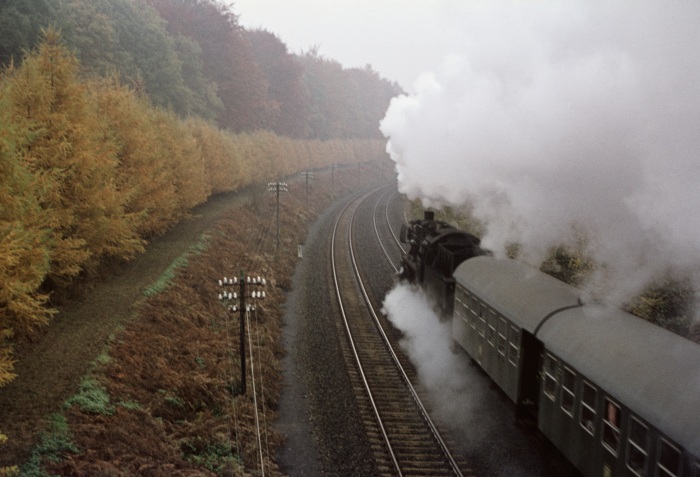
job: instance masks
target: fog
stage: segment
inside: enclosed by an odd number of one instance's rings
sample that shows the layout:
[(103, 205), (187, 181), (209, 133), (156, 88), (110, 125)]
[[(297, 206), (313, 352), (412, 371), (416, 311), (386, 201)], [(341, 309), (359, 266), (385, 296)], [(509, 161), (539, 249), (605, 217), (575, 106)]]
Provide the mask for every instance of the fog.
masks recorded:
[(550, 246), (571, 240), (576, 230), (587, 235), (589, 251), (604, 267), (591, 288), (605, 288), (609, 302), (621, 304), (652, 279), (663, 276), (670, 271), (697, 275), (700, 263), (700, 76), (700, 2), (556, 1), (552, 2), (490, 1), (464, 3), (451, 17), (461, 36), (438, 70), (421, 75), (413, 85), (412, 94), (394, 98), (381, 125), (390, 155), (395, 162), (400, 192), (429, 206), (473, 204), (475, 215), (488, 223), (483, 245), (500, 254), (509, 242), (521, 243), (524, 259), (537, 264)]

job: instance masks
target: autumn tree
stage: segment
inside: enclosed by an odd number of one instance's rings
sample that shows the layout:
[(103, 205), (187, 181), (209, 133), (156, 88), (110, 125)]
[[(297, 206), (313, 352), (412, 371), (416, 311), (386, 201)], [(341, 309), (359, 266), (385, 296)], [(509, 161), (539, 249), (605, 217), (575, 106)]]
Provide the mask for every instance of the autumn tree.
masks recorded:
[(122, 201), (115, 184), (116, 159), (114, 142), (110, 141), (83, 84), (77, 80), (77, 61), (60, 42), (60, 35), (55, 29), (48, 29), (40, 48), (28, 56), (20, 67), (9, 78), (8, 96), (10, 112), (22, 145), (19, 154), (29, 170), (44, 181), (45, 189), (40, 206), (49, 213), (49, 238), (51, 245), (51, 268), (48, 276), (54, 283), (65, 284), (82, 272), (94, 270), (104, 257), (128, 258), (142, 249), (142, 242), (134, 232), (131, 218), (124, 211)]
[(310, 102), (309, 109), (310, 113), (309, 122), (311, 137), (320, 139), (337, 138), (381, 138), (378, 127), (392, 97), (400, 93), (400, 89), (397, 84), (383, 79), (368, 66), (362, 69), (345, 69), (338, 61), (327, 59), (318, 53), (318, 48), (313, 48), (300, 57), (304, 70), (304, 81), (309, 92)]
[(631, 303), (628, 308), (631, 313), (682, 336), (688, 336), (691, 328), (693, 311), (695, 303), (695, 290), (692, 281), (688, 279), (675, 279), (669, 278), (661, 282), (651, 284), (637, 297)]
[(353, 137), (365, 138), (382, 139), (383, 137), (379, 130), (379, 122), (384, 116), (392, 98), (400, 94), (402, 90), (398, 84), (382, 78), (369, 64), (362, 68), (351, 68), (345, 70), (352, 97), (349, 120), (356, 124), (353, 133)]
[[(32, 37), (22, 43), (35, 43), (41, 27), (52, 25), (61, 28), (65, 44), (77, 56), (84, 74), (108, 76), (118, 72), (122, 80), (150, 95), (155, 104), (171, 108), (180, 115), (197, 114), (207, 115), (221, 107), (220, 103), (213, 92), (213, 84), (205, 79), (201, 70), (201, 58), (196, 47), (168, 34), (164, 22), (155, 10), (135, 0), (56, 0), (49, 3), (51, 7), (46, 14), (39, 6), (24, 18), (28, 24), (27, 35)], [(18, 46), (18, 40), (0, 29), (0, 45), (4, 40), (15, 50)], [(30, 4), (38, 4), (43, 0), (29, 0)]]
[(144, 97), (139, 95), (132, 89), (123, 85), (114, 77), (95, 84), (90, 90), (99, 115), (105, 123), (106, 133), (116, 145), (116, 186), (122, 196), (124, 212), (131, 217), (134, 232), (142, 238), (149, 239), (164, 232), (181, 217), (177, 197), (178, 192), (173, 181), (173, 172), (168, 160), (167, 153), (160, 144), (158, 125), (153, 105)]
[(180, 34), (192, 39), (198, 44), (202, 51), (203, 70), (207, 78), (216, 84), (217, 94), (224, 106), (218, 118), (218, 125), (235, 132), (271, 128), (275, 105), (268, 100), (265, 77), (253, 59), (251, 49), (236, 15), (225, 5), (214, 0), (142, 0), (153, 6), (167, 22), (168, 29), (172, 35)]
[(268, 93), (270, 100), (274, 102), (276, 106), (272, 129), (278, 134), (293, 137), (302, 138), (308, 136), (308, 118), (309, 96), (308, 92), (303, 81), (303, 67), (297, 56), (289, 53), (286, 45), (275, 35), (267, 30), (257, 29), (245, 32), (251, 45), (255, 60), (264, 74), (268, 84)]
[(0, 281), (3, 285), (0, 289), (0, 386), (4, 385), (14, 377), (10, 340), (17, 331), (28, 331), (46, 322), (50, 312), (44, 306), (47, 297), (37, 291), (49, 269), (48, 236), (46, 229), (46, 217), (40, 206), (41, 180), (28, 171), (22, 162), (14, 142), (16, 137), (7, 117), (6, 100), (0, 103)]
[(161, 110), (155, 110), (152, 117), (153, 125), (158, 132), (157, 156), (163, 170), (169, 171), (169, 179), (176, 189), (175, 205), (179, 218), (183, 216), (192, 208), (206, 201), (211, 191), (207, 179), (207, 173), (201, 151), (197, 146), (196, 139), (191, 131), (187, 129), (185, 123), (179, 120), (177, 116), (169, 112)]

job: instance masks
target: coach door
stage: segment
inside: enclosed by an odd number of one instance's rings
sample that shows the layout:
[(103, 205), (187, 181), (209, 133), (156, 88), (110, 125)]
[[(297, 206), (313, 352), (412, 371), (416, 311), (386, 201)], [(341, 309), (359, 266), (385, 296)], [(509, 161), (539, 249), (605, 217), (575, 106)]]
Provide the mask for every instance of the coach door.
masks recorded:
[(539, 379), (540, 361), (543, 350), (543, 344), (533, 335), (525, 330), (522, 330), (519, 388), (517, 406), (517, 417), (522, 420), (536, 422), (538, 417), (538, 403), (540, 382)]

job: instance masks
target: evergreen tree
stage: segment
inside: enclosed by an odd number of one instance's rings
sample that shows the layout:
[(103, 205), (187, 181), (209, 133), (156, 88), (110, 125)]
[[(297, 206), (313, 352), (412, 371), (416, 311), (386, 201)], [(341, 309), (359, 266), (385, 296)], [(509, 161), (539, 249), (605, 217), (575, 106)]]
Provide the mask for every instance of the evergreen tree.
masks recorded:
[(1, 0), (0, 5), (0, 66), (8, 65), (12, 62), (18, 64), (26, 52), (35, 47), (39, 37), (41, 28), (46, 27), (54, 20), (55, 10), (55, 2), (51, 0)]
[(268, 99), (265, 77), (254, 60), (251, 49), (237, 18), (228, 7), (215, 0), (143, 0), (155, 8), (167, 22), (168, 29), (172, 35), (180, 34), (194, 40), (201, 48), (204, 73), (208, 79), (216, 84), (217, 94), (224, 106), (217, 119), (220, 126), (236, 132), (271, 128), (275, 112), (275, 104)]

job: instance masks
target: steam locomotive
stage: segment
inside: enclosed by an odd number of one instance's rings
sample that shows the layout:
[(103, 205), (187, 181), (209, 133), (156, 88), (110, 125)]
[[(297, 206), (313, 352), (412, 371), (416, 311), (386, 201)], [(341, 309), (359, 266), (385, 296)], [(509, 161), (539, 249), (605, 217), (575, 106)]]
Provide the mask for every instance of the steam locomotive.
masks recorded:
[(436, 221), (432, 212), (426, 212), (425, 216), (402, 227), (400, 240), (411, 247), (402, 257), (400, 277), (422, 287), (446, 319), (451, 320), (452, 338), (490, 377), (514, 404), (515, 414), (520, 421), (535, 427), (585, 477), (635, 476), (640, 477), (700, 477), (700, 346), (692, 342), (620, 310), (610, 310), (594, 303), (584, 304), (579, 290), (516, 260), (494, 257), (480, 246), (479, 239), (444, 222)]

